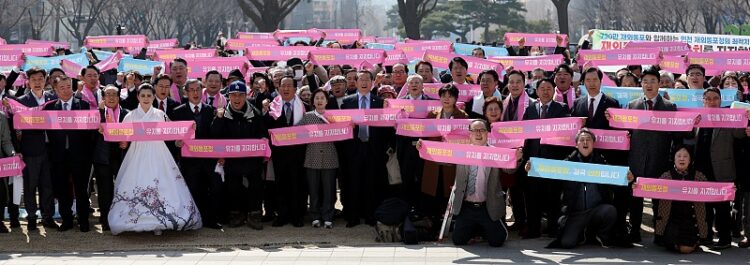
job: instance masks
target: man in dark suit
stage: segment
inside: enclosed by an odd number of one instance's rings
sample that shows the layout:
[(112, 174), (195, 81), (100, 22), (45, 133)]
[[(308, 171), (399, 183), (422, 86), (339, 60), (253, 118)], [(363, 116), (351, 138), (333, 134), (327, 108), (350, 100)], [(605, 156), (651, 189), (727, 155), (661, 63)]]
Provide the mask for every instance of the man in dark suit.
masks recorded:
[[(138, 107), (137, 88), (143, 81), (143, 77), (140, 73), (136, 72), (130, 72), (125, 74), (125, 82), (121, 85), (121, 107), (126, 108), (124, 109), (132, 110)], [(122, 91), (123, 89), (126, 91)]]
[[(47, 145), (46, 134), (44, 130), (25, 130), (16, 132), (19, 139), (24, 162), (26, 166), (24, 169), (24, 201), (26, 210), (29, 214), (27, 218), (28, 223), (27, 230), (32, 231), (37, 229), (37, 219), (36, 212), (39, 207), (43, 220), (42, 225), (47, 228), (59, 228), (53, 219), (55, 211), (54, 204), (52, 179), (50, 175), (50, 168)], [(46, 79), (46, 71), (35, 67), (26, 71), (27, 81), (27, 87), (31, 92), (19, 98), (19, 102), (27, 107), (35, 107), (44, 105), (47, 102), (55, 99), (55, 96), (50, 93), (44, 91)], [(39, 193), (39, 202), (37, 205), (37, 188)]]
[[(222, 191), (222, 182), (220, 176), (213, 171), (218, 160), (207, 158), (191, 158), (181, 157), (180, 163), (180, 167), (186, 183), (201, 214), (204, 227), (208, 227), (216, 229), (221, 229), (222, 227), (218, 222), (216, 211), (222, 207), (221, 195)], [(212, 106), (202, 103), (202, 94), (203, 86), (200, 80), (194, 79), (189, 79), (186, 84), (187, 102), (175, 108), (170, 119), (174, 121), (195, 121), (195, 139), (211, 139), (210, 132), (215, 110)], [(182, 147), (183, 141), (176, 141), (177, 147)]]
[[(103, 101), (102, 92), (105, 87), (101, 85), (99, 80), (101, 73), (99, 69), (96, 66), (90, 65), (82, 69), (79, 77), (83, 83), (83, 87), (78, 88), (75, 92), (75, 97), (82, 100), (87, 102), (91, 108), (95, 109), (99, 107), (99, 102)], [(74, 83), (78, 83), (76, 79), (72, 79), (71, 82)]]
[[(174, 108), (180, 104), (175, 101), (169, 96), (172, 83), (172, 78), (168, 75), (161, 75), (156, 78), (156, 82), (154, 85), (155, 91), (156, 89), (155, 99), (153, 102), (153, 107), (161, 110), (166, 113), (168, 117), (172, 117)], [(180, 153), (180, 149), (175, 146), (175, 141), (165, 141), (166, 144), (175, 161), (179, 161)]]
[[(675, 141), (681, 141), (680, 134), (666, 132), (642, 130), (631, 130), (631, 134), (630, 138), (631, 144), (628, 160), (630, 170), (636, 178), (641, 177), (654, 177), (658, 176), (670, 169), (673, 164), (669, 162), (671, 148)], [(658, 94), (660, 74), (656, 71), (652, 70), (647, 70), (642, 73), (642, 78), (641, 82), (644, 95), (643, 97), (630, 101), (627, 106), (628, 109), (665, 111), (677, 111), (676, 105), (669, 101), (663, 98)], [(630, 203), (630, 231), (629, 238), (632, 243), (641, 242), (640, 230), (642, 221), (643, 205), (643, 198), (631, 196)], [(611, 116), (607, 114), (607, 119), (611, 121)]]
[[(415, 146), (419, 138), (396, 135), (395, 140), (397, 156), (399, 163), (402, 181), (399, 193), (400, 198), (406, 201), (413, 206), (419, 206), (419, 200), (421, 177), (423, 173), (424, 161), (420, 158), (418, 150)], [(423, 79), (420, 75), (414, 74), (407, 77), (406, 86), (407, 94), (399, 99), (414, 100), (434, 100), (423, 93)]]
[[(583, 71), (583, 79), (587, 92), (587, 96), (583, 96), (576, 99), (571, 112), (572, 116), (587, 118), (584, 127), (592, 129), (603, 129), (607, 130), (611, 129), (609, 122), (605, 115), (607, 109), (612, 108), (620, 108), (620, 103), (615, 99), (605, 94), (601, 93), (601, 81), (604, 77), (602, 71), (595, 67), (589, 67)], [(614, 243), (626, 247), (633, 245), (625, 239), (628, 232), (626, 219), (628, 210), (628, 203), (631, 191), (630, 187), (613, 186), (609, 188), (613, 191), (614, 197), (612, 203), (617, 209), (617, 222), (612, 230)], [(613, 150), (601, 150), (602, 155), (606, 157), (609, 163), (614, 165), (627, 166), (628, 151)]]
[[(99, 220), (102, 225), (103, 232), (109, 230), (108, 218), (107, 218), (114, 194), (114, 181), (119, 171), (120, 166), (124, 157), (127, 146), (127, 142), (106, 142), (102, 134), (95, 134), (95, 143), (93, 159), (94, 175), (96, 179), (98, 204), (101, 215)], [(129, 111), (120, 107), (119, 100), (119, 93), (117, 87), (110, 85), (103, 90), (104, 108), (99, 110), (101, 121), (105, 123), (121, 123)]]
[[(527, 226), (528, 231), (522, 238), (538, 238), (541, 234), (541, 224), (542, 212), (547, 212), (548, 228), (548, 233), (554, 236), (557, 232), (557, 222), (560, 210), (560, 185), (559, 181), (539, 178), (526, 177), (524, 183), (524, 190), (526, 202)], [(554, 90), (554, 81), (549, 79), (543, 79), (538, 84), (536, 92), (539, 98), (534, 104), (529, 105), (524, 113), (523, 120), (529, 120), (561, 118), (570, 116), (568, 108), (564, 103), (558, 102), (553, 100)], [(546, 145), (540, 144), (540, 139), (526, 139), (523, 153), (527, 162), (530, 157), (537, 157), (553, 159), (563, 159), (570, 150), (566, 147)]]
[[(276, 183), (276, 193), (278, 217), (271, 226), (278, 227), (291, 223), (294, 227), (303, 227), (303, 218), (306, 212), (307, 193), (305, 188), (306, 184), (303, 172), (303, 166), (306, 145), (293, 145), (289, 146), (272, 146), (272, 158)], [(296, 80), (291, 76), (285, 76), (280, 80), (279, 94), (282, 111), (280, 116), (273, 118), (271, 111), (265, 114), (265, 119), (269, 129), (295, 126), (300, 122), (304, 113), (313, 110), (311, 106), (296, 96)], [(270, 104), (267, 99), (263, 104)]]
[[(76, 209), (81, 233), (90, 231), (89, 216), (90, 204), (88, 198), (88, 186), (92, 162), (93, 140), (94, 135), (92, 130), (48, 130), (47, 134), (49, 138), (51, 169), (55, 191), (59, 204), (59, 210), (63, 221), (58, 230), (65, 231), (73, 228), (73, 214), (72, 210), (74, 195), (77, 195)], [(89, 105), (86, 101), (74, 98), (72, 88), (72, 79), (66, 76), (60, 76), (52, 82), (58, 96), (58, 100), (45, 106), (44, 110), (64, 111), (77, 110), (89, 110)], [(74, 193), (71, 193), (70, 184), (72, 178)]]
[(476, 96), (469, 100), (466, 104), (465, 110), (469, 117), (473, 119), (484, 119), (484, 115), (483, 110), (485, 100), (490, 97), (496, 97), (500, 101), (502, 100), (502, 96), (497, 88), (499, 83), (499, 77), (498, 73), (494, 70), (483, 70), (478, 76), (479, 83), (482, 90), (482, 94)]
[[(384, 190), (387, 180), (385, 176), (377, 174), (385, 167), (386, 156), (384, 146), (379, 140), (381, 128), (371, 128), (367, 126), (356, 126), (354, 130), (354, 139), (349, 141), (349, 178), (348, 182), (349, 196), (346, 201), (347, 217), (347, 227), (353, 227), (360, 224), (360, 218), (364, 217), (368, 225), (375, 225), (374, 212), (380, 201), (380, 197)], [(345, 97), (341, 109), (368, 109), (383, 108), (383, 100), (372, 93), (373, 74), (368, 71), (358, 71), (357, 76), (357, 93)]]

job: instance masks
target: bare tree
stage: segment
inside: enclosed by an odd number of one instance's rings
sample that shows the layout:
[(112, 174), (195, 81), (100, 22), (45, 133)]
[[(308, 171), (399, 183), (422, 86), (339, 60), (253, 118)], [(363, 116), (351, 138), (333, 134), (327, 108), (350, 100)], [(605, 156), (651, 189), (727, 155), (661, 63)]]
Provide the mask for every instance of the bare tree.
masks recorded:
[(54, 14), (54, 10), (51, 6), (42, 4), (39, 8), (30, 8), (26, 10), (27, 17), (29, 24), (31, 32), (31, 38), (39, 40), (42, 38), (42, 34), (45, 30)]
[(64, 29), (68, 32), (78, 41), (78, 45), (82, 45), (84, 40), (89, 34), (104, 10), (109, 7), (110, 1), (88, 0), (49, 0), (49, 3), (58, 11), (61, 16), (61, 23)]
[(422, 20), (434, 10), (437, 5), (437, 0), (397, 0), (398, 9), (398, 13), (404, 25), (407, 37), (413, 39), (417, 40), (421, 38), (420, 27)]
[(13, 29), (22, 19), (26, 13), (30, 5), (29, 3), (23, 4), (19, 6), (18, 1), (12, 0), (0, 0), (0, 37), (7, 39), (11, 38), (11, 33)]
[(245, 15), (252, 20), (261, 32), (270, 32), (275, 31), (283, 20), (302, 0), (236, 0)]

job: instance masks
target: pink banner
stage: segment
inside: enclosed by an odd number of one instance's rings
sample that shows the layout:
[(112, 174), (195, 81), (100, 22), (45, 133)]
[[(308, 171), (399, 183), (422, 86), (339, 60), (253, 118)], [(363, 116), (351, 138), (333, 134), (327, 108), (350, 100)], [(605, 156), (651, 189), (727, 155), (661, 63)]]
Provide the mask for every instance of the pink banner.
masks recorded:
[(14, 44), (0, 45), (0, 51), (11, 51), (20, 52), (28, 56), (50, 56), (54, 54), (54, 47), (50, 44), (46, 44), (41, 43), (37, 44)]
[(22, 52), (16, 51), (1, 51), (0, 49), (0, 68), (10, 71), (12, 68), (17, 67), (23, 64), (23, 56)]
[(0, 159), (0, 178), (16, 176), (20, 176), (23, 175), (23, 169), (25, 168), (25, 164), (20, 156), (11, 156), (13, 157), (8, 157)]
[(535, 120), (513, 121), (498, 122), (492, 123), (492, 134), (499, 139), (534, 139), (570, 135), (575, 135), (582, 127), (585, 119), (578, 117), (570, 117), (566, 118), (540, 119)]
[[(488, 144), (495, 147), (508, 148), (519, 148), (524, 146), (525, 140), (523, 139), (499, 139), (491, 134), (488, 137)], [(448, 143), (461, 144), (471, 144), (470, 135), (454, 134), (448, 134), (443, 137), (443, 141)]]
[(360, 37), (360, 42), (364, 43), (362, 44), (373, 43), (377, 43), (377, 41), (376, 37), (372, 36), (362, 36), (364, 37)]
[(183, 157), (211, 158), (230, 158), (253, 157), (262, 157), (269, 158), (271, 155), (271, 150), (267, 139), (263, 138), (264, 139), (244, 139), (222, 140), (197, 140), (193, 139), (183, 141), (183, 145), (181, 149), (181, 153)]
[(310, 57), (310, 51), (318, 49), (317, 47), (305, 46), (280, 46), (278, 47), (258, 47), (250, 48), (246, 50), (245, 54), (249, 60), (268, 61), (278, 61), (283, 60), (285, 61), (292, 58), (299, 58), (302, 60), (308, 60)]
[(625, 129), (634, 129), (660, 131), (690, 131), (694, 128), (695, 121), (699, 114), (695, 112), (671, 111), (649, 111), (645, 110), (617, 109), (612, 108), (608, 110), (612, 118), (609, 122), (611, 127)]
[(204, 78), (206, 73), (210, 71), (215, 70), (222, 74), (223, 77), (227, 77), (232, 70), (239, 69), (243, 72), (247, 72), (248, 66), (247, 68), (248, 62), (246, 57), (215, 57), (213, 58), (206, 58), (196, 59), (190, 62), (187, 70), (189, 78)]
[(111, 35), (109, 36), (87, 36), (84, 41), (84, 46), (88, 48), (106, 48), (129, 47), (148, 47), (148, 40), (146, 36), (142, 35)]
[(309, 29), (307, 30), (277, 30), (272, 34), (276, 39), (282, 42), (290, 38), (308, 38), (312, 41), (313, 40), (318, 40), (324, 37), (324, 33), (317, 29)]
[(743, 109), (712, 108), (711, 108), (691, 108), (687, 109), (680, 109), (678, 110), (694, 113), (699, 113), (701, 117), (700, 122), (694, 127), (701, 128), (748, 128), (748, 123), (747, 110)]
[(687, 54), (688, 64), (701, 64), (706, 70), (706, 75), (712, 76), (721, 74), (722, 71), (750, 71), (750, 55), (747, 51), (740, 52), (711, 52), (705, 53), (691, 52)]
[(713, 202), (730, 201), (734, 200), (736, 188), (733, 183), (697, 181), (688, 181), (659, 179), (639, 177), (633, 187), (633, 196), (646, 198), (670, 200), (700, 202)]
[(95, 65), (102, 72), (107, 71), (113, 69), (117, 69), (119, 65), (120, 60), (122, 59), (123, 55), (122, 51), (117, 51), (116, 53), (110, 56), (106, 59), (102, 61), (101, 61)]
[(440, 52), (430, 51), (425, 51), (424, 56), (424, 60), (431, 63), (435, 67), (439, 68), (448, 69), (449, 63), (454, 57), (460, 57), (464, 59), (467, 63), (469, 67), (467, 70), (468, 73), (473, 74), (477, 74), (485, 70), (494, 70), (500, 74), (504, 69), (503, 65), (499, 63), (488, 60), (478, 58), (470, 56), (464, 56), (456, 54)]
[(396, 122), (396, 134), (399, 135), (413, 137), (440, 137), (451, 134), (465, 135), (469, 133), (469, 126), (472, 119), (398, 119)]
[(50, 45), (57, 49), (58, 48), (70, 49), (70, 44), (66, 42), (56, 42), (52, 41), (40, 40), (27, 39), (25, 43), (28, 44), (43, 44)]
[(625, 45), (625, 49), (651, 48), (657, 48), (661, 51), (663, 55), (676, 56), (686, 55), (687, 53), (691, 51), (689, 43), (684, 42), (674, 41), (664, 42), (642, 41), (630, 41)]
[(490, 58), (489, 60), (502, 64), (502, 66), (506, 68), (512, 66), (514, 70), (527, 71), (531, 71), (537, 68), (540, 68), (547, 71), (553, 71), (556, 67), (564, 62), (562, 54), (552, 54), (554, 55), (534, 56), (498, 56)]
[(319, 49), (310, 51), (310, 58), (313, 63), (317, 65), (347, 65), (358, 66), (364, 62), (374, 65), (375, 64), (380, 64), (384, 62), (386, 56), (385, 51), (376, 49)]
[(432, 141), (422, 141), (422, 145), (419, 151), (420, 157), (426, 160), (443, 163), (479, 166), (498, 168), (517, 168), (516, 149), (460, 144), (455, 144)]
[(66, 76), (74, 78), (78, 78), (83, 67), (75, 62), (71, 61), (67, 59), (62, 59), (60, 62), (60, 68), (62, 69)]
[(641, 48), (639, 49), (604, 50), (580, 50), (578, 54), (578, 60), (579, 64), (584, 65), (590, 62), (592, 66), (625, 65), (658, 65), (662, 58), (661, 52), (656, 48)]
[(320, 29), (320, 31), (325, 32), (325, 40), (333, 40), (337, 41), (342, 44), (351, 44), (355, 41), (360, 40), (362, 34), (360, 29)]
[(401, 110), (388, 108), (386, 109), (362, 109), (340, 110), (327, 110), (324, 115), (330, 123), (349, 122), (359, 125), (364, 125), (376, 127), (395, 127), (397, 117)]
[(170, 62), (177, 58), (181, 58), (187, 61), (191, 61), (195, 59), (202, 58), (211, 58), (216, 57), (216, 49), (196, 49), (192, 50), (176, 49), (160, 49), (155, 51), (155, 61)]
[(156, 141), (185, 140), (194, 137), (194, 131), (193, 127), (194, 121), (176, 121), (174, 122), (148, 122), (116, 123), (102, 123), (104, 140), (110, 142), (135, 141)]
[[(404, 110), (409, 118), (426, 118), (431, 111), (440, 109), (442, 105), (439, 100), (417, 100), (395, 99), (386, 99), (387, 108), (391, 108), (395, 109)], [(465, 102), (457, 102), (457, 107), (463, 110), (465, 106)]]
[(229, 39), (226, 43), (226, 49), (229, 50), (239, 51), (243, 51), (248, 48), (259, 47), (270, 47), (281, 46), (277, 41), (273, 39), (269, 40), (247, 39)]
[(405, 43), (395, 43), (395, 50), (401, 50), (407, 53), (412, 52), (424, 52), (429, 50), (434, 51), (445, 52), (447, 53), (452, 52), (452, 43), (448, 41), (440, 41), (418, 42), (412, 42)]
[[(594, 129), (589, 129), (596, 136), (596, 140), (593, 147), (600, 149), (617, 150), (630, 150), (630, 141), (627, 131)], [(541, 138), (541, 144), (575, 147), (576, 146), (575, 135), (564, 135), (566, 136), (561, 136), (545, 138)]]
[[(14, 99), (10, 98), (6, 98), (9, 104), (12, 113), (15, 113), (23, 111), (38, 110), (42, 109), (45, 105), (54, 101), (49, 101), (42, 105), (43, 106), (31, 107), (27, 107)], [(4, 105), (2, 109), (5, 109)]]
[(273, 33), (259, 32), (238, 32), (236, 36), (237, 39), (260, 40), (275, 40)]
[[(153, 55), (157, 49), (168, 49), (175, 48), (179, 46), (179, 41), (175, 38), (171, 39), (157, 40), (149, 40), (146, 55)], [(140, 47), (126, 47), (126, 51), (131, 54), (138, 54), (143, 47)]]
[[(480, 85), (464, 84), (456, 84), (456, 86), (459, 90), (459, 95), (458, 99), (459, 103), (466, 102), (470, 100), (474, 97), (481, 94), (482, 92)], [(439, 89), (447, 84), (440, 83), (423, 83), (423, 93), (429, 97), (435, 99), (439, 99)], [(408, 95), (408, 88), (406, 89), (401, 89), (399, 92), (398, 98)]]
[(35, 110), (24, 111), (15, 113), (13, 121), (14, 128), (22, 130), (26, 129), (33, 130), (91, 130), (98, 129), (100, 124), (100, 115), (98, 110), (92, 110), (53, 111)]
[(398, 50), (393, 50), (389, 51), (386, 51), (386, 57), (383, 63), (384, 66), (392, 66), (396, 64), (400, 63), (405, 65), (409, 63), (409, 59), (406, 54), (402, 51)]
[(661, 69), (673, 73), (681, 74), (685, 73), (687, 66), (686, 62), (687, 58), (683, 56), (672, 56), (664, 55), (659, 65)]
[(375, 40), (375, 42), (379, 43), (388, 44), (396, 44), (399, 40), (399, 38), (397, 37), (376, 37)]
[(545, 47), (557, 47), (557, 38), (558, 36), (562, 38), (562, 46), (567, 48), (568, 40), (568, 36), (564, 34), (542, 34), (520, 33), (505, 33), (504, 41), (505, 43), (505, 47), (514, 46), (518, 46), (520, 38), (525, 38), (525, 46), (530, 47), (536, 46)]
[(272, 145), (276, 146), (283, 146), (338, 141), (353, 139), (353, 123), (341, 123), (321, 124), (287, 127), (268, 130), (271, 136)]

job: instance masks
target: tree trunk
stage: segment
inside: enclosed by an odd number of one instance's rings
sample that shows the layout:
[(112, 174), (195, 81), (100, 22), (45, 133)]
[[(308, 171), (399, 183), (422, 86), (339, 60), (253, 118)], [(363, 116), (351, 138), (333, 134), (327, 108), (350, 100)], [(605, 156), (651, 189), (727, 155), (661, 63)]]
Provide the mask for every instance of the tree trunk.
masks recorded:
[(561, 34), (568, 34), (569, 32), (568, 13), (568, 7), (570, 0), (552, 0), (552, 1), (556, 7), (557, 14), (558, 20), (559, 30)]

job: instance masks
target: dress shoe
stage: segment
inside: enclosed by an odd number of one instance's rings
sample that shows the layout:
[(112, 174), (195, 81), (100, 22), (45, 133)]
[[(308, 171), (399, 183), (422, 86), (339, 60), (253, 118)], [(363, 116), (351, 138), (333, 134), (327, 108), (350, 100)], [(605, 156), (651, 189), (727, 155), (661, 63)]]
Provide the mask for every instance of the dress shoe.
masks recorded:
[(56, 229), (60, 227), (59, 226), (53, 219), (49, 218), (48, 219), (44, 219), (42, 222), (43, 227), (52, 229)]
[(234, 228), (235, 227), (239, 227), (245, 224), (247, 218), (246, 214), (241, 213), (237, 212), (233, 212), (230, 217), (229, 226)]
[(9, 233), (10, 231), (7, 226), (3, 223), (5, 222), (0, 221), (0, 233)]
[(750, 247), (750, 239), (749, 241), (747, 237), (746, 236), (743, 240), (738, 243), (738, 247), (741, 248), (746, 248)]
[(642, 241), (641, 237), (640, 232), (631, 232), (628, 237), (629, 241), (632, 243), (640, 243)]
[(21, 226), (19, 220), (17, 219), (11, 219), (10, 222), (10, 228), (19, 228)]
[(276, 217), (272, 214), (266, 214), (268, 215), (264, 215), (261, 220), (263, 222), (269, 222), (273, 221)]
[(721, 250), (731, 248), (731, 241), (721, 241), (721, 240), (718, 242), (713, 244), (710, 248), (712, 250)]
[(60, 232), (63, 232), (71, 229), (75, 226), (74, 225), (72, 221), (63, 221), (62, 225), (59, 226), (57, 230)]
[(27, 225), (27, 229), (28, 231), (32, 231), (37, 230), (37, 224), (36, 219), (29, 219)]
[(324, 227), (327, 229), (332, 229), (333, 227), (333, 222), (327, 221), (324, 222)]

